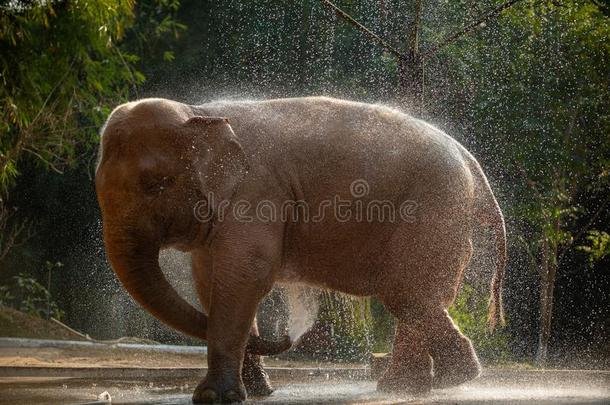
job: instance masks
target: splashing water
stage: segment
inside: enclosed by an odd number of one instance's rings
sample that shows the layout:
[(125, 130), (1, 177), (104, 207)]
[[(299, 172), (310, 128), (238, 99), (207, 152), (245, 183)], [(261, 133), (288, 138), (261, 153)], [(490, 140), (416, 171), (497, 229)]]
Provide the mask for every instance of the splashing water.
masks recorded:
[(163, 249), (159, 255), (159, 265), (170, 283), (185, 300), (200, 310), (202, 309), (198, 299), (192, 275), (190, 254), (173, 249)]
[(311, 327), (316, 319), (319, 306), (318, 301), (318, 292), (314, 289), (303, 286), (295, 285), (285, 287), (288, 304), (289, 312), (288, 329), (288, 333), (292, 341), (295, 342)]
[[(316, 319), (319, 307), (318, 300), (319, 292), (315, 289), (300, 285), (284, 286), (287, 299), (289, 313), (288, 324), (288, 333), (292, 341), (296, 342), (305, 332), (311, 328)], [(202, 309), (198, 301), (191, 274), (191, 270), (190, 255), (173, 249), (161, 250), (159, 257), (160, 266), (170, 282), (182, 297), (197, 308)]]

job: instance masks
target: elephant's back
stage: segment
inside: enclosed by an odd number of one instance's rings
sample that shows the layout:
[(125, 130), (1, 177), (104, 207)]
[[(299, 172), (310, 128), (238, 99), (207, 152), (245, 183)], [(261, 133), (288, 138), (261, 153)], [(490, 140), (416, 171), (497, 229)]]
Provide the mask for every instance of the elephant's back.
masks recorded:
[(317, 189), (325, 198), (339, 189), (349, 190), (350, 183), (361, 178), (377, 189), (376, 197), (393, 199), (433, 192), (441, 195), (460, 184), (468, 188), (468, 167), (458, 142), (430, 124), (389, 107), (324, 97), (303, 97), (260, 101), (220, 101), (200, 106), (207, 114), (227, 116), (248, 155), (255, 159), (285, 167), (287, 163), (301, 173), (301, 181), (306, 189)]
[(258, 101), (254, 100), (240, 100), (218, 101), (200, 106), (204, 114), (228, 117), (231, 125), (245, 147), (265, 148), (276, 153), (296, 152), (296, 154), (306, 154), (311, 158), (313, 153), (318, 157), (341, 154), (348, 151), (354, 156), (380, 154), (377, 158), (391, 161), (393, 156), (399, 161), (402, 154), (417, 153), (420, 159), (425, 159), (429, 153), (433, 159), (435, 153), (456, 152), (453, 139), (434, 127), (409, 115), (387, 106), (357, 102), (326, 97), (301, 97)]

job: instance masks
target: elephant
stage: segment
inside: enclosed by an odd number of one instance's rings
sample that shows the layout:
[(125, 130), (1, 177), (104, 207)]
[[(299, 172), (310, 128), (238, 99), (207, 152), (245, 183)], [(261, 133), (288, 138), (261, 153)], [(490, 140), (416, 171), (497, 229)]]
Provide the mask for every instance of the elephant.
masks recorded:
[[(502, 213), (480, 164), (460, 143), (432, 125), (390, 107), (325, 97), (303, 97), (267, 100), (220, 100), (197, 106), (155, 97), (119, 105), (110, 115), (103, 127), (95, 179), (96, 193), (101, 210), (106, 255), (116, 275), (133, 298), (160, 320), (184, 333), (208, 340), (208, 373), (192, 394), (194, 403), (241, 402), (249, 395), (269, 395), (272, 391), (260, 356), (281, 352), (293, 344), (288, 336), (274, 342), (258, 336), (255, 320), (257, 305), (276, 283), (300, 283), (354, 295), (375, 297), (397, 318), (397, 324), (391, 362), (377, 384), (377, 390), (424, 395), (434, 388), (452, 387), (479, 376), (481, 368), (470, 340), (461, 333), (446, 311), (454, 300), (473, 251), (472, 237), (476, 225), (490, 226), (494, 234), (495, 269), (492, 275), (488, 317), (490, 326), (505, 322), (501, 294), (506, 254), (506, 231)], [(195, 310), (174, 291), (158, 266), (159, 249), (172, 248), (191, 253), (193, 278), (203, 311)]]

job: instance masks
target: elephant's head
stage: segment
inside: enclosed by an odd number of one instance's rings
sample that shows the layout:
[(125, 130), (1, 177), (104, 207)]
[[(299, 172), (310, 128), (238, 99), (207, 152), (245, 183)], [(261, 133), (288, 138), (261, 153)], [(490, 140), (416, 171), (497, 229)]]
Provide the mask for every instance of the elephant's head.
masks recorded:
[(218, 117), (189, 116), (184, 105), (157, 100), (148, 100), (121, 106), (112, 114), (103, 130), (99, 162), (96, 174), (96, 187), (99, 203), (102, 210), (107, 247), (117, 248), (115, 241), (121, 245), (146, 241), (147, 246), (163, 247), (172, 246), (185, 250), (209, 230), (210, 223), (197, 218), (193, 212), (195, 206), (207, 201), (210, 195), (214, 196), (210, 203), (230, 198), (239, 183), (247, 171), (247, 162), (242, 149), (226, 118)]
[[(104, 237), (107, 256), (117, 276), (132, 296), (156, 317), (178, 330), (205, 339), (207, 318), (181, 298), (165, 278), (157, 263), (160, 248), (172, 246), (186, 251), (203, 242), (212, 225), (195, 217), (193, 207), (212, 193), (216, 201), (230, 198), (247, 171), (247, 162), (242, 149), (226, 118), (194, 116), (189, 106), (162, 100), (146, 100), (121, 106), (113, 112), (103, 131), (95, 183), (103, 219)], [(259, 351), (269, 350), (258, 340)]]

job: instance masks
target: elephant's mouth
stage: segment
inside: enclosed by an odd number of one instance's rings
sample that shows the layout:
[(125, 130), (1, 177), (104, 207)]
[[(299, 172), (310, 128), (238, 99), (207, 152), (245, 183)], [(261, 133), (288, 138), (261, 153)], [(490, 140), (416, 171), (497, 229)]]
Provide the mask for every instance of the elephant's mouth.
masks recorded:
[(173, 248), (182, 251), (188, 251), (192, 250), (194, 242), (193, 238), (189, 235), (183, 235), (177, 234), (172, 232), (171, 228), (166, 228), (160, 233), (159, 237), (160, 245), (161, 249)]
[(212, 228), (210, 225), (206, 226), (196, 221), (191, 221), (187, 224), (182, 224), (178, 222), (171, 222), (169, 221), (164, 224), (159, 235), (160, 244), (161, 248), (171, 248), (186, 252), (190, 251), (198, 247), (202, 246), (202, 244), (208, 237)]

